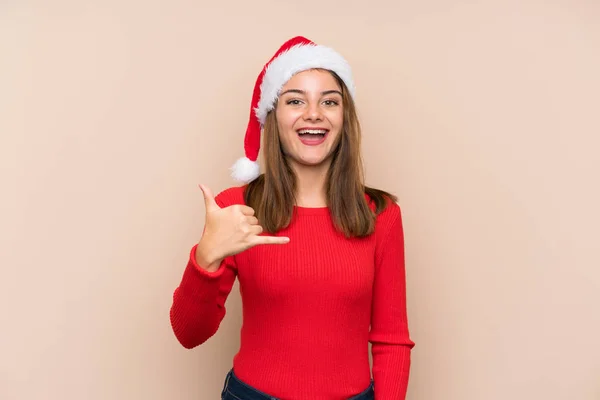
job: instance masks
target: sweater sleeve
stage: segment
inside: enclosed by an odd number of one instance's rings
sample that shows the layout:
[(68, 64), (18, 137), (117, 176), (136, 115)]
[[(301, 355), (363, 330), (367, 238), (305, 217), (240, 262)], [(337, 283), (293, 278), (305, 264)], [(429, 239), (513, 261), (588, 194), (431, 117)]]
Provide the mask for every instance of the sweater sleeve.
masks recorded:
[[(237, 270), (234, 256), (226, 257), (221, 263), (219, 269), (213, 272), (208, 271), (197, 264), (195, 255), (197, 244), (192, 247), (180, 284), (174, 291), (170, 313), (170, 320), (172, 329), (177, 339), (185, 348), (190, 349), (202, 344), (215, 334), (226, 313), (225, 303), (228, 296), (231, 291), (237, 275)], [(218, 195), (215, 199), (221, 207), (227, 206)]]
[(375, 390), (375, 400), (404, 400), (407, 392), (411, 359), (411, 350), (414, 346), (414, 342), (410, 339), (407, 318), (405, 269), (404, 238), (400, 208), (397, 204), (392, 203), (389, 210), (384, 211), (386, 215), (381, 222), (381, 230), (382, 236), (378, 241), (377, 246), (370, 335), (369, 339), (372, 345), (373, 367), (373, 375)]

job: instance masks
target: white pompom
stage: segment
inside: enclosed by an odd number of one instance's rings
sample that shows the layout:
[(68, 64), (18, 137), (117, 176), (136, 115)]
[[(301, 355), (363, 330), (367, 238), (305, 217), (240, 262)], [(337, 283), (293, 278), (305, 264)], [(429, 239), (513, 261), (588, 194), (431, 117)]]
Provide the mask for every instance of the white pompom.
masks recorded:
[(252, 181), (257, 178), (260, 174), (260, 168), (258, 162), (252, 161), (246, 157), (243, 157), (238, 159), (230, 169), (231, 175), (235, 180), (243, 182), (248, 183)]

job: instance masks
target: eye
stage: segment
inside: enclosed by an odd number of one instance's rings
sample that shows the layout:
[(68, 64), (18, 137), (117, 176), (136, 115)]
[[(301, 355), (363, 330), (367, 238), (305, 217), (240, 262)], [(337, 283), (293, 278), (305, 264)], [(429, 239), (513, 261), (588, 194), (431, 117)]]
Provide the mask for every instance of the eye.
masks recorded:
[(326, 106), (335, 106), (339, 104), (337, 101), (333, 100), (325, 100), (324, 103)]
[(286, 104), (291, 105), (297, 105), (301, 104), (301, 101), (297, 99), (291, 99), (287, 101), (286, 100)]

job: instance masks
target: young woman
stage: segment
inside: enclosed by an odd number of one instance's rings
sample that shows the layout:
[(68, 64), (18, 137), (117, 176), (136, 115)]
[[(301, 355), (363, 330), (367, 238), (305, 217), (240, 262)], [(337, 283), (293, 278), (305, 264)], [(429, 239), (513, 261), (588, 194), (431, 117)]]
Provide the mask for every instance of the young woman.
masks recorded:
[[(206, 219), (202, 238), (192, 249), (180, 284), (175, 291), (170, 316), (174, 334), (185, 348), (197, 347), (215, 334), (225, 314), (225, 302), (237, 277), (243, 304), (243, 321), (240, 347), (223, 387), (222, 399), (261, 400), (330, 400), (353, 399), (399, 400), (405, 398), (408, 383), (412, 343), (407, 324), (403, 230), (400, 208), (391, 194), (364, 186), (360, 150), (361, 131), (354, 104), (354, 85), (348, 63), (333, 50), (299, 36), (286, 42), (263, 68), (256, 82), (245, 140), (245, 155), (233, 167), (233, 176), (245, 184), (224, 190), (215, 197), (209, 188), (201, 185), (206, 208)], [(261, 130), (264, 134), (264, 173), (260, 175), (257, 163)], [(371, 342), (373, 364), (371, 376), (368, 346)]]

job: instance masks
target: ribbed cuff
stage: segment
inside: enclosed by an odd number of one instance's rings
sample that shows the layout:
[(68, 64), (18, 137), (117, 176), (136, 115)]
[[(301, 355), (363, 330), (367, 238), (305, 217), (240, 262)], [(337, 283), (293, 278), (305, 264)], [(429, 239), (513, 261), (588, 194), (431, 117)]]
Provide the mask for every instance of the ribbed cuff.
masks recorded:
[(197, 245), (195, 245), (190, 252), (189, 260), (183, 275), (182, 281), (179, 288), (190, 295), (194, 298), (198, 299), (202, 302), (212, 302), (218, 297), (220, 285), (220, 280), (225, 270), (224, 263), (223, 262), (217, 271), (211, 272), (206, 270), (197, 264), (195, 257), (195, 253)]
[(190, 252), (190, 259), (189, 261), (196, 270), (202, 275), (206, 278), (219, 278), (223, 273), (224, 271), (223, 262), (216, 271), (209, 271), (204, 268), (197, 263), (196, 258), (196, 251), (198, 244), (195, 244), (192, 248)]

